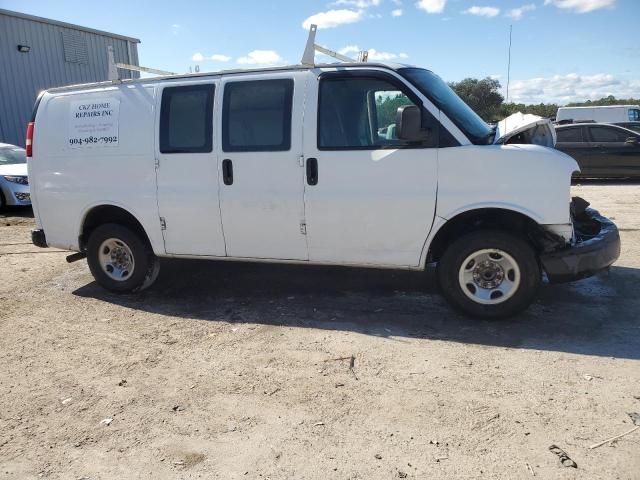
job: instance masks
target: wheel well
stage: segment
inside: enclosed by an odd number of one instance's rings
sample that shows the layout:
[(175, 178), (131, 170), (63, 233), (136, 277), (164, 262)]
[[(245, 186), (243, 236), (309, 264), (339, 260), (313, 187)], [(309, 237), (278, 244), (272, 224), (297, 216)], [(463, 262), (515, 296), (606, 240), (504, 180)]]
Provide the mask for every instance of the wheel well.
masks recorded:
[(496, 208), (486, 208), (464, 212), (450, 219), (436, 234), (429, 247), (427, 262), (438, 261), (448, 245), (463, 235), (482, 228), (495, 228), (517, 234), (530, 243), (536, 251), (541, 251), (541, 246), (538, 241), (536, 233), (542, 228), (530, 217), (515, 211)]
[(85, 250), (90, 234), (99, 226), (108, 223), (114, 223), (129, 227), (140, 236), (149, 246), (150, 244), (148, 237), (142, 225), (133, 215), (123, 208), (111, 205), (101, 205), (91, 209), (85, 217), (79, 239), (80, 250)]

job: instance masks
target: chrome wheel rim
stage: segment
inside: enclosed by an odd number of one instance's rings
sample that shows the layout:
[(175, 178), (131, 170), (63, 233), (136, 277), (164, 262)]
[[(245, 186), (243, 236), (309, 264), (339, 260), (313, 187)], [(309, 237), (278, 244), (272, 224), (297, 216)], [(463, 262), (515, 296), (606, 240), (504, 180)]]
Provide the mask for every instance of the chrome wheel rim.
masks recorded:
[(110, 278), (117, 281), (125, 281), (132, 277), (135, 267), (134, 257), (130, 248), (126, 243), (119, 239), (115, 238), (109, 238), (101, 243), (98, 254), (100, 265), (104, 273)]
[(474, 302), (487, 305), (495, 305), (505, 302), (515, 294), (519, 287), (521, 280), (521, 274), (518, 264), (512, 256), (500, 249), (484, 249), (472, 253), (462, 262), (459, 272), (459, 284), (464, 294)]

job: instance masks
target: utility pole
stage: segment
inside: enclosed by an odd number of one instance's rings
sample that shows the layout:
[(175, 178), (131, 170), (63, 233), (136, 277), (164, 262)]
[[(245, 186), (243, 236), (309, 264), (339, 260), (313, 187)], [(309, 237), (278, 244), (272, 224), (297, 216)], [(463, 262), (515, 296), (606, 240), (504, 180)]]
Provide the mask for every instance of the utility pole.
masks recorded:
[(509, 95), (510, 73), (511, 57), (512, 35), (512, 25), (510, 25), (509, 36), (508, 58), (507, 84), (506, 89), (506, 103), (509, 103)]

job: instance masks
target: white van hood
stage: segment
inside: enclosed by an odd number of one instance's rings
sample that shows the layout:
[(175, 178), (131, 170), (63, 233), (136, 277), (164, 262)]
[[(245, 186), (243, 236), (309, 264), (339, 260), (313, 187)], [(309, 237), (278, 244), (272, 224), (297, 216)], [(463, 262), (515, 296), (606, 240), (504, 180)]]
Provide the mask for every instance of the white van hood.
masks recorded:
[[(518, 143), (535, 144), (550, 147), (554, 147), (556, 143), (556, 134), (555, 129), (550, 120), (536, 115), (517, 112), (502, 120), (498, 123), (494, 143), (497, 144)], [(509, 140), (519, 134), (523, 134), (521, 138), (516, 141), (510, 142)]]

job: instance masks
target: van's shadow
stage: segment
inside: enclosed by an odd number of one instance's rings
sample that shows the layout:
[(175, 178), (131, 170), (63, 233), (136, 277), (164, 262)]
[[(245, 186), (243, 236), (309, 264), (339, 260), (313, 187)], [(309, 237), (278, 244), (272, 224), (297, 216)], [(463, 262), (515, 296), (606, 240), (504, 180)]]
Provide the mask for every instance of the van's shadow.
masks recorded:
[(74, 294), (153, 313), (207, 321), (244, 322), (347, 331), (386, 337), (411, 337), (506, 347), (546, 350), (634, 359), (640, 357), (640, 269), (613, 267), (610, 272), (572, 284), (543, 286), (537, 302), (526, 312), (513, 319), (498, 321), (479, 321), (462, 316), (452, 310), (438, 293), (434, 272), (412, 272), (308, 266), (240, 263), (165, 259), (158, 282), (149, 290), (137, 295), (115, 295), (107, 292), (93, 282), (76, 290)]

